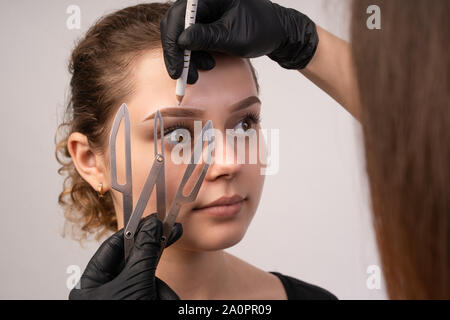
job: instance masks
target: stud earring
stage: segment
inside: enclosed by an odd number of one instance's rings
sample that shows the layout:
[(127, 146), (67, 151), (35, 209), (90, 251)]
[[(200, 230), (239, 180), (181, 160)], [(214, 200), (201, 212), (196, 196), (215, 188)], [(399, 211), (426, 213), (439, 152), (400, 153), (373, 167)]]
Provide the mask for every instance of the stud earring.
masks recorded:
[(104, 197), (103, 189), (103, 185), (101, 182), (98, 186), (98, 192), (97, 190), (98, 196), (100, 199)]

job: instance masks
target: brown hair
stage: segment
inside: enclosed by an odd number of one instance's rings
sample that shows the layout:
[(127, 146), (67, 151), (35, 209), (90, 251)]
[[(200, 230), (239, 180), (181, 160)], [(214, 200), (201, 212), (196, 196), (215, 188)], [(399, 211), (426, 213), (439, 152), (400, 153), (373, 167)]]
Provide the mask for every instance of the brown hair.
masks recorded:
[[(109, 123), (120, 105), (133, 91), (133, 82), (130, 76), (136, 59), (147, 51), (161, 48), (160, 21), (172, 4), (170, 1), (165, 3), (156, 3), (142, 4), (126, 8), (103, 17), (90, 28), (83, 39), (78, 43), (73, 51), (69, 65), (69, 71), (72, 75), (70, 84), (71, 94), (64, 116), (64, 120), (58, 127), (55, 137), (57, 161), (61, 164), (58, 173), (65, 176), (63, 187), (58, 199), (59, 204), (63, 207), (66, 220), (64, 232), (70, 231), (73, 238), (80, 241), (84, 240), (90, 235), (95, 234), (97, 241), (108, 232), (117, 230), (117, 221), (111, 194), (107, 192), (103, 198), (99, 198), (96, 191), (78, 174), (67, 148), (68, 137), (74, 132), (79, 132), (87, 136), (90, 147), (103, 156), (109, 133)], [(259, 93), (259, 89), (256, 72), (248, 59), (249, 65)]]
[[(450, 131), (448, 127), (450, 123), (450, 20), (448, 16), (450, 9), (450, 0), (385, 0), (355, 0), (353, 4), (352, 43), (360, 91), (362, 110), (362, 122), (373, 209), (373, 220), (388, 292), (391, 299), (450, 299)], [(375, 4), (381, 8), (381, 30), (369, 30), (366, 25), (368, 7)]]

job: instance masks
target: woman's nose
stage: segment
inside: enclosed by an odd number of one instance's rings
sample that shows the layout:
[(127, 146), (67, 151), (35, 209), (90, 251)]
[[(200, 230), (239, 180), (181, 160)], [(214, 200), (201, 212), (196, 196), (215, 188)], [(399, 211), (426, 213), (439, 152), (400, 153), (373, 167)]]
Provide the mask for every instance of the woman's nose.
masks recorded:
[(242, 167), (242, 163), (241, 158), (237, 153), (235, 148), (228, 144), (228, 146), (224, 140), (222, 147), (216, 144), (214, 150), (212, 154), (213, 157), (208, 171), (204, 180), (208, 180), (212, 181), (221, 178), (228, 179), (232, 179), (238, 174)]

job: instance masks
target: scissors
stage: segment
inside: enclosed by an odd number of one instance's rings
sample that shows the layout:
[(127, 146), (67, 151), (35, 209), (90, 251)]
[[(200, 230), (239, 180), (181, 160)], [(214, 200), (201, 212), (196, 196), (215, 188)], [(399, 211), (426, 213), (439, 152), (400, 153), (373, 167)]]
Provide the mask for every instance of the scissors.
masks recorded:
[[(194, 144), (194, 151), (188, 164), (173, 201), (167, 215), (166, 214), (165, 164), (164, 149), (164, 123), (159, 109), (155, 114), (154, 131), (154, 158), (152, 167), (147, 177), (135, 208), (133, 209), (131, 157), (130, 128), (129, 112), (126, 104), (124, 102), (116, 114), (110, 136), (110, 154), (111, 182), (112, 188), (121, 193), (122, 193), (124, 225), (124, 239), (125, 261), (127, 261), (133, 248), (135, 234), (145, 208), (156, 184), (157, 218), (163, 222), (163, 235), (161, 241), (161, 249), (158, 257), (158, 261), (166, 245), (173, 227), (182, 205), (191, 202), (195, 200), (211, 163), (214, 139), (212, 121), (208, 121), (201, 131), (201, 135)], [(118, 184), (117, 177), (116, 146), (117, 134), (122, 120), (124, 120), (124, 131), (126, 180), (124, 185)], [(203, 154), (204, 138), (207, 135), (208, 149), (206, 162), (190, 194), (186, 196), (182, 194), (185, 187), (195, 169), (198, 164), (197, 157)], [(158, 148), (158, 124), (159, 122), (161, 140), (159, 151)]]

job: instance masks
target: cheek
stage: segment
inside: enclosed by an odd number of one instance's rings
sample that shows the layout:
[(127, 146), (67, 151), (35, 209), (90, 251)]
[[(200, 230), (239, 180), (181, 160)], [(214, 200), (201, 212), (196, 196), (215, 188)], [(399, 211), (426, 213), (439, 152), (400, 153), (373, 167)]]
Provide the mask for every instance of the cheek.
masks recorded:
[[(187, 166), (183, 164), (177, 165), (172, 162), (168, 150), (165, 151), (165, 172), (166, 206), (166, 214), (168, 213), (176, 194)], [(140, 193), (144, 185), (153, 164), (153, 148), (147, 155), (142, 156), (140, 161), (136, 162), (136, 185), (139, 190), (133, 190), (134, 194), (138, 192)], [(156, 185), (150, 197), (145, 211), (144, 212), (144, 217), (152, 213), (156, 212), (157, 207), (156, 198)], [(138, 194), (133, 202), (137, 203)], [(189, 191), (189, 185), (187, 185), (185, 190)]]
[[(132, 162), (133, 200), (133, 208), (135, 208), (152, 167), (154, 160), (154, 146), (151, 142), (141, 139), (136, 138), (132, 136), (132, 152), (131, 156)], [(171, 159), (171, 148), (166, 143), (165, 148), (165, 172), (166, 194), (166, 211), (168, 211), (177, 191), (187, 167), (185, 164), (174, 164)], [(117, 163), (119, 183), (125, 183), (125, 172), (124, 147), (117, 147)], [(143, 214), (144, 217), (156, 212), (156, 186), (153, 190)], [(195, 183), (198, 170), (196, 170), (186, 186), (184, 194), (186, 194), (192, 189), (193, 185), (192, 181)]]
[[(182, 164), (178, 165), (173, 164), (168, 156), (166, 156), (166, 200), (167, 204), (166, 205), (168, 211), (170, 207), (178, 189), (185, 171), (186, 170), (186, 166)], [(188, 188), (186, 186), (186, 191)]]
[[(135, 208), (141, 194), (146, 181), (150, 173), (153, 163), (154, 159), (153, 144), (147, 143), (146, 144), (142, 143), (137, 139), (133, 140), (132, 159), (133, 192), (133, 208)], [(151, 196), (148, 201), (146, 209), (144, 211), (143, 216), (146, 216), (156, 211), (156, 188), (154, 188)]]
[(267, 152), (265, 140), (262, 134), (257, 134), (257, 139), (247, 143), (246, 148), (246, 161), (241, 170), (241, 175), (240, 182), (246, 186), (250, 200), (250, 205), (255, 208), (258, 206), (263, 187), (265, 180), (265, 176), (262, 174), (263, 164), (266, 160), (266, 152)]
[(260, 202), (261, 197), (264, 184), (265, 180), (265, 176), (261, 174), (261, 165), (259, 164), (250, 165), (251, 164), (243, 166), (242, 171), (242, 176), (241, 183), (246, 187), (244, 187), (248, 194), (249, 201), (248, 202), (248, 210), (254, 214)]

